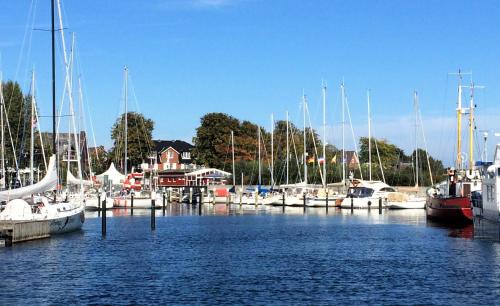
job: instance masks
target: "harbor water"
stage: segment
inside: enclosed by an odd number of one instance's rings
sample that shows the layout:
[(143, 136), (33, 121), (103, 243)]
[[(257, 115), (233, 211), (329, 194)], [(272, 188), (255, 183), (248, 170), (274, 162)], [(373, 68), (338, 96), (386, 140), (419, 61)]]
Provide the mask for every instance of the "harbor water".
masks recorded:
[(107, 211), (107, 237), (101, 236), (101, 222), (96, 213), (86, 213), (87, 219), (81, 232), (18, 244), (11, 248), (0, 248), (1, 269), (0, 300), (2, 305), (37, 304), (310, 304), (358, 304), (497, 305), (500, 295), (500, 245), (497, 241), (479, 236), (472, 228), (452, 229), (427, 223), (424, 210), (384, 211), (380, 216), (377, 210), (342, 210), (318, 208), (287, 207), (284, 213), (281, 207), (263, 207), (231, 205), (204, 205), (201, 217), (196, 207), (173, 203), (167, 207), (164, 217), (161, 209), (156, 211), (156, 230), (150, 230), (150, 210), (135, 210), (132, 217), (129, 210)]

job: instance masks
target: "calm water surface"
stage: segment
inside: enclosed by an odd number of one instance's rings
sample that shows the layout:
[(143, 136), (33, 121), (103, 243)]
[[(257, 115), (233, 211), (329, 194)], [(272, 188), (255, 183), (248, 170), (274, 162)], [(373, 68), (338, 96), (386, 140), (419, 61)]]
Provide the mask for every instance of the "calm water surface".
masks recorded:
[(284, 215), (281, 208), (256, 209), (252, 206), (243, 208), (221, 205), (204, 207), (203, 216), (197, 216), (198, 210), (184, 205), (171, 205), (163, 218), (161, 210), (156, 212), (156, 230), (151, 232), (149, 211), (134, 210), (134, 217), (126, 210), (108, 212), (107, 237), (102, 239), (100, 220), (95, 213), (87, 213), (87, 220), (81, 232), (17, 245), (0, 249), (1, 268), (0, 305), (27, 304), (173, 304), (393, 304), (492, 305), (500, 303), (500, 244), (492, 240), (475, 238), (472, 229), (452, 229), (437, 227), (427, 223), (424, 211), (386, 211), (380, 216), (377, 211), (340, 211), (308, 208), (304, 215), (302, 208), (287, 208)]

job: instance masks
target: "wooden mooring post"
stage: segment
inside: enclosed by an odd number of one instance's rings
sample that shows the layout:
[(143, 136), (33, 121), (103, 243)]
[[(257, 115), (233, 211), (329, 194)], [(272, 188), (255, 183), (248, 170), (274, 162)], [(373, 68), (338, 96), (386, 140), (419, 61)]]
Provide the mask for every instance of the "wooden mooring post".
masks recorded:
[(152, 191), (154, 192), (151, 192), (151, 230), (155, 230), (156, 227), (155, 222), (155, 208), (156, 192)]
[(166, 198), (165, 191), (163, 191), (162, 194), (162, 212), (163, 216), (165, 216), (166, 202)]
[(99, 191), (97, 197), (98, 195), (98, 217), (100, 217), (101, 205), (101, 194)]
[(327, 189), (326, 194), (326, 214), (328, 214), (329, 206), (329, 194)]
[(285, 213), (285, 208), (286, 198), (285, 191), (283, 191), (282, 196), (282, 212)]
[(306, 211), (306, 194), (304, 191), (303, 198), (303, 213), (307, 212)]
[(131, 197), (131, 215), (133, 215), (134, 205), (134, 196), (135, 192), (132, 190), (130, 195)]
[[(103, 237), (106, 236), (106, 225), (107, 227), (106, 221), (107, 223), (106, 216), (106, 209), (102, 209), (101, 227)], [(106, 198), (106, 194), (104, 191), (101, 196), (103, 200), (102, 201), (102, 207), (105, 208), (107, 199)]]
[(382, 198), (379, 198), (379, 214), (382, 214)]

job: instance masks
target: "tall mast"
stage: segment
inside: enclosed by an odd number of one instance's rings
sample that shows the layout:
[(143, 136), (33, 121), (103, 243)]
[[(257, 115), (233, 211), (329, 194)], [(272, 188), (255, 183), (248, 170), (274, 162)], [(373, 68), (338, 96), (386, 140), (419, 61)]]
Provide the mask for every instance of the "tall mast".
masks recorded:
[(418, 131), (417, 133), (418, 127), (418, 96), (417, 91), (414, 91), (414, 99), (415, 119), (415, 187), (419, 187), (419, 166), (418, 147)]
[(346, 160), (345, 155), (345, 90), (344, 83), (342, 80), (341, 89), (341, 94), (342, 114), (342, 182), (345, 187), (345, 172), (346, 174), (345, 164)]
[(461, 133), (462, 121), (461, 123), (462, 117), (462, 76), (460, 71), (460, 69), (458, 73), (459, 77), (458, 96), (457, 115), (457, 159), (456, 163), (457, 169), (461, 169), (462, 162), (461, 155)]
[(372, 173), (371, 154), (371, 123), (370, 104), (370, 92), (368, 89), (367, 93), (367, 97), (368, 113), (368, 147), (369, 171), (369, 181), (373, 180), (372, 179)]
[(326, 91), (327, 87), (325, 82), (322, 89), (323, 95), (323, 149), (323, 153), (322, 151), (323, 157), (323, 187), (325, 188), (327, 187), (326, 166)]
[(30, 184), (34, 184), (34, 176), (33, 172), (34, 166), (34, 126), (35, 120), (34, 116), (35, 94), (35, 73), (33, 68), (32, 74), (32, 78), (31, 99), (31, 104), (30, 137)]
[(5, 188), (6, 184), (5, 171), (5, 150), (4, 129), (4, 101), (2, 83), (3, 81), (1, 71), (0, 74), (0, 143), (1, 141), (0, 147), (0, 151), (1, 167), (0, 171), (2, 178), (1, 176), (0, 183), (0, 190), (6, 189)]
[(286, 183), (288, 186), (289, 182), (289, 125), (288, 110), (286, 113)]
[(307, 105), (306, 98), (305, 94), (303, 94), (303, 149), (304, 155), (303, 153), (304, 173), (304, 181), (307, 186), (307, 160), (306, 141), (306, 109)]
[(235, 163), (234, 146), (234, 133), (235, 132), (231, 131), (231, 135), (232, 151), (232, 158), (233, 182), (233, 186), (236, 186), (235, 167)]
[(473, 154), (474, 154), (473, 150), (474, 138), (473, 132), (474, 128), (474, 110), (475, 106), (474, 101), (474, 83), (471, 84), (470, 104), (469, 115), (470, 115), (469, 122), (469, 169), (472, 169), (474, 164), (474, 158)]
[(52, 135), (52, 139), (53, 153), (56, 157), (56, 173), (58, 173), (58, 160), (56, 144), (56, 101), (55, 92), (56, 88), (55, 77), (56, 79), (55, 70), (55, 0), (51, 0), (51, 48), (52, 80)]
[(272, 113), (271, 116), (271, 186), (274, 186), (274, 118)]
[(124, 129), (125, 136), (124, 149), (124, 158), (125, 156), (124, 164), (124, 168), (125, 176), (128, 174), (127, 169), (128, 150), (127, 145), (128, 147), (128, 113), (128, 70), (127, 66), (125, 66), (124, 71), (124, 87), (125, 85), (124, 91), (125, 109), (124, 120), (125, 124)]
[(261, 139), (260, 141), (261, 135), (260, 126), (258, 126), (258, 184), (260, 187), (261, 183)]

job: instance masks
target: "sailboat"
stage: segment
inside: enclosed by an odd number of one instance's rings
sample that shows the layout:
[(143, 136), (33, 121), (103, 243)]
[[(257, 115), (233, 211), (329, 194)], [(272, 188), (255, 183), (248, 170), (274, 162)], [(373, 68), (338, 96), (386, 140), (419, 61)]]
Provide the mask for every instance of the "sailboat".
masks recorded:
[[(368, 180), (350, 178), (350, 184), (346, 198), (343, 199), (340, 206), (342, 208), (357, 208), (366, 209), (378, 205), (379, 201), (383, 201), (382, 205), (385, 206), (385, 203), (390, 195), (396, 192), (396, 189), (385, 183), (385, 179), (382, 181), (376, 180), (378, 181), (372, 180), (372, 161), (371, 157), (372, 153), (371, 137), (372, 139), (371, 122), (370, 95), (370, 91), (367, 92), (368, 120), (368, 153), (369, 175)], [(378, 149), (377, 141), (375, 142), (380, 168), (383, 177), (383, 170)]]
[[(426, 198), (422, 196), (410, 195), (403, 193), (399, 192), (395, 192), (388, 195), (387, 201), (385, 204), (387, 208), (392, 209), (424, 209), (426, 202)], [(414, 93), (415, 123), (415, 191), (418, 192), (419, 186), (419, 165), (418, 142), (418, 124), (419, 120), (418, 95), (416, 91)], [(429, 167), (429, 172), (432, 182), (432, 173), (430, 168), (430, 164), (428, 163)], [(428, 157), (427, 149), (426, 151), (427, 157)], [(423, 129), (423, 126), (420, 127)]]
[[(470, 109), (464, 108), (462, 104), (462, 89), (467, 86), (462, 86), (462, 74), (459, 70), (458, 76), (459, 76), (457, 109), (457, 151), (456, 168), (449, 168), (447, 172), (447, 180), (429, 189), (427, 193), (426, 213), (427, 217), (440, 222), (459, 225), (472, 223), (473, 219), (473, 215), (471, 201), (471, 196), (472, 192), (481, 190), (481, 181), (480, 176), (477, 170), (473, 168), (473, 144), (474, 108), (474, 84), (470, 85), (471, 92)], [(469, 169), (464, 169), (461, 147), (462, 137), (461, 133), (462, 129), (462, 116), (468, 109), (470, 117), (469, 124), (469, 148), (470, 152), (469, 159)]]
[(307, 164), (307, 154), (306, 150), (307, 138), (306, 123), (307, 101), (306, 95), (302, 94), (303, 121), (303, 152), (302, 156), (303, 172), (304, 177), (302, 182), (289, 184), (289, 140), (291, 137), (295, 151), (295, 144), (293, 141), (294, 137), (289, 135), (289, 120), (288, 111), (286, 114), (286, 122), (287, 128), (286, 143), (286, 184), (278, 186), (281, 190), (282, 194), (276, 194), (266, 202), (266, 204), (292, 206), (304, 206), (304, 195), (306, 198), (306, 204), (310, 199), (310, 189), (308, 185)]
[[(51, 0), (52, 65), (52, 129), (53, 155), (50, 157), (46, 175), (37, 183), (19, 188), (0, 192), (0, 201), (7, 202), (5, 208), (0, 214), (0, 220), (19, 221), (29, 221), (44, 220), (49, 221), (50, 234), (59, 234), (81, 229), (85, 219), (84, 211), (85, 205), (84, 201), (80, 200), (67, 201), (67, 198), (57, 202), (57, 195), (53, 197), (52, 201), (47, 197), (43, 195), (43, 193), (55, 190), (58, 182), (57, 169), (56, 128), (55, 65), (55, 0)], [(64, 48), (64, 36), (62, 22), (60, 2), (58, 0), (58, 12), (62, 38), (63, 50)], [(66, 75), (66, 83), (68, 79)]]
[[(132, 196), (133, 198), (133, 204), (134, 208), (152, 208), (152, 198), (157, 201), (161, 200), (160, 194), (153, 191), (144, 189), (144, 173), (128, 173), (128, 116), (128, 67), (124, 67), (124, 100), (125, 104), (124, 121), (124, 166), (125, 176), (123, 182), (123, 188), (118, 195), (111, 195), (112, 197), (113, 207), (118, 208), (128, 208), (132, 206)], [(160, 206), (156, 207), (160, 209)]]

